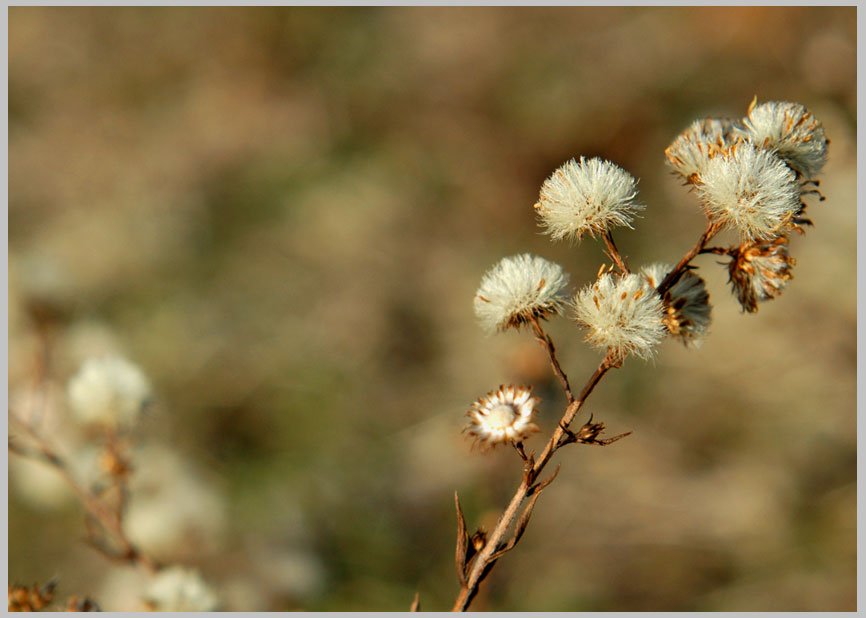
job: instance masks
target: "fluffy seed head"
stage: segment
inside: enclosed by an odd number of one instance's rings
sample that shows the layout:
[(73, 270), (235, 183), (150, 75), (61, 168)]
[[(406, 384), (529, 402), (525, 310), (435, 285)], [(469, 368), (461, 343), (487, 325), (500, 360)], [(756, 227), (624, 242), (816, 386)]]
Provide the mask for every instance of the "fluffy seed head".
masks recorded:
[(729, 271), (729, 280), (732, 285), (732, 291), (737, 297), (744, 311), (757, 312), (759, 303), (780, 295), (787, 282), (793, 278), (791, 270), (797, 262), (788, 253), (788, 239), (784, 236), (780, 236), (770, 241), (743, 244), (730, 252), (732, 259), (728, 265)]
[(483, 276), (481, 284), (474, 299), (475, 313), (484, 331), (490, 333), (518, 327), (528, 322), (533, 318), (545, 318), (559, 313), (564, 303), (562, 293), (568, 282), (568, 276), (558, 264), (529, 253), (504, 258)]
[(629, 173), (612, 163), (598, 158), (586, 159), (581, 156), (579, 161), (571, 159), (559, 168), (543, 183), (538, 201), (534, 207), (545, 230), (555, 240), (567, 239), (578, 240), (587, 232), (592, 236), (616, 226), (631, 226), (632, 217), (645, 206), (636, 202), (637, 182)]
[(760, 147), (772, 150), (802, 177), (811, 178), (820, 171), (826, 162), (828, 143), (822, 125), (804, 105), (791, 102), (769, 102), (758, 105), (753, 102), (737, 133)]
[(574, 299), (575, 319), (588, 329), (585, 340), (595, 347), (608, 350), (621, 360), (629, 353), (645, 359), (654, 355), (654, 348), (662, 339), (666, 331), (663, 321), (664, 311), (662, 299), (644, 276), (636, 274), (629, 274), (622, 276), (607, 273), (600, 276), (597, 281), (578, 292)]
[(135, 422), (150, 398), (151, 392), (149, 381), (142, 371), (136, 365), (121, 357), (107, 356), (87, 359), (76, 374), (70, 379), (67, 390), (69, 404), (74, 415), (84, 424), (104, 426), (113, 428), (130, 426)]
[(538, 427), (532, 422), (536, 406), (540, 400), (530, 396), (531, 387), (510, 385), (506, 387), (501, 385), (498, 390), (492, 391), (475, 401), (467, 414), (470, 420), (464, 431), (474, 438), (474, 445), (478, 444), (484, 452), (490, 447), (509, 442), (521, 442), (532, 433), (538, 431)]
[(664, 151), (668, 165), (688, 183), (694, 183), (697, 178), (703, 170), (710, 157), (724, 150), (733, 143), (733, 136), (734, 125), (732, 121), (726, 118), (707, 118), (703, 120), (696, 120), (676, 138), (672, 144)]
[[(685, 346), (699, 347), (710, 326), (712, 307), (709, 302), (709, 296), (703, 279), (692, 271), (685, 271), (677, 282), (666, 291), (663, 297), (664, 313), (663, 323), (670, 334), (680, 339)], [(641, 272), (653, 287), (657, 287), (673, 268), (670, 264), (656, 263), (641, 268)]]
[(773, 237), (782, 225), (791, 220), (800, 210), (800, 188), (793, 171), (771, 151), (760, 149), (748, 142), (738, 142), (725, 151), (709, 159), (696, 181), (696, 188), (703, 201), (708, 217), (721, 225), (739, 230), (744, 242)]
[(148, 603), (155, 609), (159, 611), (188, 612), (210, 612), (219, 610), (219, 600), (215, 592), (195, 569), (175, 565), (162, 570), (156, 575), (148, 588), (145, 596)]

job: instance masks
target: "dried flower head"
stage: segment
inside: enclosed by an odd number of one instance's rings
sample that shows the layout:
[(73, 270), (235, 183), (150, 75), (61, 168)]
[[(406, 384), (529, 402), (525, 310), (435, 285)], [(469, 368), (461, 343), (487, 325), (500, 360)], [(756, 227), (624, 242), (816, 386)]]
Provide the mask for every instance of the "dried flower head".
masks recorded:
[(587, 232), (593, 236), (597, 233), (603, 233), (613, 226), (631, 226), (632, 217), (646, 206), (636, 202), (637, 182), (633, 176), (613, 163), (598, 158), (586, 159), (581, 156), (579, 162), (571, 159), (559, 168), (543, 183), (538, 201), (534, 207), (546, 232), (555, 240), (567, 238), (579, 240)]
[(67, 390), (68, 400), (73, 413), (81, 423), (117, 428), (130, 426), (135, 422), (151, 396), (151, 389), (148, 379), (136, 365), (121, 357), (107, 356), (87, 359), (76, 374), (70, 380)]
[(616, 275), (608, 273), (602, 275), (592, 284), (579, 291), (574, 299), (575, 319), (589, 330), (585, 338), (594, 347), (608, 350), (621, 360), (629, 353), (645, 359), (653, 355), (655, 346), (661, 341), (665, 333), (665, 327), (663, 323), (664, 311), (662, 299), (646, 278), (638, 274)]
[(696, 187), (703, 201), (708, 217), (716, 223), (739, 230), (744, 242), (769, 238), (775, 236), (780, 228), (792, 219), (800, 209), (800, 188), (794, 173), (783, 161), (770, 151), (760, 149), (748, 142), (738, 142), (726, 151), (710, 158), (696, 181)]
[(802, 177), (811, 178), (820, 171), (826, 162), (828, 143), (822, 125), (805, 106), (798, 103), (786, 102), (769, 102), (757, 105), (755, 100), (749, 108), (747, 117), (742, 120), (743, 126), (737, 129), (738, 134), (748, 139), (760, 147), (772, 150)]
[(703, 120), (697, 120), (681, 133), (665, 151), (667, 162), (688, 183), (694, 183), (697, 178), (703, 170), (710, 157), (724, 150), (733, 143), (734, 122), (726, 118), (707, 118)]
[(530, 396), (531, 388), (522, 386), (501, 386), (498, 390), (493, 391), (473, 402), (472, 409), (466, 414), (470, 419), (469, 424), (464, 430), (475, 439), (473, 444), (480, 444), (482, 451), (486, 451), (489, 447), (508, 442), (521, 442), (532, 433), (538, 431), (538, 427), (532, 422), (536, 406), (540, 400)]
[(484, 331), (488, 333), (519, 327), (534, 318), (545, 318), (559, 313), (564, 303), (562, 293), (568, 282), (568, 276), (558, 264), (529, 253), (504, 258), (484, 275), (474, 300), (474, 309)]
[[(707, 334), (711, 320), (711, 306), (709, 302), (709, 296), (703, 279), (692, 271), (685, 271), (676, 282), (663, 294), (664, 314), (663, 323), (670, 334), (680, 339), (685, 346), (699, 347), (703, 337)], [(641, 272), (645, 277), (655, 289), (674, 268), (669, 264), (655, 263), (641, 268)]]
[(742, 244), (737, 248), (733, 248), (728, 252), (732, 259), (729, 265), (729, 280), (733, 287), (732, 291), (737, 297), (744, 311), (756, 313), (759, 303), (779, 296), (787, 282), (793, 278), (791, 270), (796, 262), (788, 253), (788, 239), (784, 235), (769, 241)]
[(218, 611), (219, 607), (219, 600), (215, 592), (204, 580), (197, 570), (180, 566), (172, 566), (159, 572), (151, 583), (147, 590), (146, 599), (149, 605), (158, 611), (191, 612)]

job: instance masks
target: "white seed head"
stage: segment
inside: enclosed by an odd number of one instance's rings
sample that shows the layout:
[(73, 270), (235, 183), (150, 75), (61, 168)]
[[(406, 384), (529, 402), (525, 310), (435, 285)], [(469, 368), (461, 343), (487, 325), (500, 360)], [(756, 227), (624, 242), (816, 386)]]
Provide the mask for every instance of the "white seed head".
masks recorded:
[(220, 603), (217, 594), (203, 578), (197, 570), (180, 566), (171, 566), (159, 572), (148, 587), (146, 593), (145, 598), (150, 605), (158, 611), (189, 612), (202, 612), (218, 611)]
[(586, 159), (581, 156), (579, 162), (572, 159), (560, 167), (543, 183), (538, 201), (534, 206), (544, 230), (555, 240), (567, 239), (578, 240), (587, 232), (591, 235), (600, 234), (615, 226), (631, 226), (632, 217), (646, 206), (636, 202), (637, 182), (633, 176), (613, 163), (598, 158)]
[(76, 374), (70, 379), (67, 389), (68, 400), (72, 411), (76, 418), (84, 424), (105, 426), (114, 428), (131, 426), (137, 419), (151, 396), (151, 389), (148, 379), (138, 366), (123, 358), (114, 356), (88, 358)]
[(719, 152), (724, 150), (733, 143), (734, 122), (726, 118), (707, 118), (703, 120), (697, 120), (681, 133), (665, 151), (667, 162), (671, 167), (689, 183), (693, 183), (702, 171), (710, 157)]
[(796, 262), (788, 253), (788, 239), (784, 236), (780, 236), (770, 241), (743, 244), (731, 253), (732, 259), (728, 266), (729, 270), (729, 280), (732, 285), (732, 291), (737, 297), (744, 311), (749, 312), (756, 312), (760, 303), (780, 295), (783, 289), (793, 277), (792, 270)]
[(710, 158), (696, 181), (696, 187), (710, 219), (724, 226), (739, 230), (744, 241), (769, 238), (775, 235), (781, 226), (800, 211), (800, 188), (793, 171), (771, 151), (760, 149), (748, 142), (738, 142), (726, 151)]
[(504, 258), (483, 276), (481, 284), (474, 299), (475, 312), (484, 331), (490, 334), (527, 323), (534, 317), (543, 318), (559, 313), (564, 303), (562, 293), (568, 282), (568, 276), (558, 264), (530, 254), (522, 254)]
[(663, 323), (664, 311), (662, 299), (645, 277), (637, 274), (629, 274), (622, 276), (607, 273), (600, 276), (598, 280), (578, 292), (574, 299), (575, 319), (588, 329), (585, 340), (595, 347), (608, 350), (621, 359), (630, 353), (646, 360), (654, 354), (654, 348), (663, 338), (666, 331)]
[(743, 119), (741, 127), (736, 130), (738, 134), (753, 142), (758, 147), (772, 150), (794, 170), (800, 175), (806, 178), (811, 178), (820, 171), (826, 162), (828, 143), (822, 125), (804, 105), (791, 102), (769, 102), (750, 106), (747, 117)]
[(509, 385), (500, 387), (475, 401), (467, 415), (471, 419), (464, 430), (475, 439), (474, 444), (478, 444), (484, 452), (492, 446), (510, 442), (521, 442), (534, 432), (538, 431), (538, 427), (532, 422), (539, 399), (530, 396), (531, 387)]
[[(708, 332), (711, 321), (711, 313), (712, 307), (709, 302), (709, 297), (704, 280), (692, 271), (685, 271), (677, 282), (666, 291), (663, 297), (664, 311), (663, 323), (670, 334), (680, 339), (685, 346), (699, 347), (703, 338)], [(656, 288), (673, 269), (672, 265), (661, 263), (654, 263), (641, 268), (641, 274), (646, 277), (650, 284)]]

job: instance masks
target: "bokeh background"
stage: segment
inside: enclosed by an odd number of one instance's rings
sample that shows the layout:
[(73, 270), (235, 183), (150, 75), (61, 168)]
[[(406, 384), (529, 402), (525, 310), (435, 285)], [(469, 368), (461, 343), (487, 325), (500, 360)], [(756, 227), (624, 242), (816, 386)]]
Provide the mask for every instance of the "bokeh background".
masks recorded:
[[(629, 361), (600, 384), (586, 407), (614, 433), (635, 433), (608, 448), (571, 447), (560, 454), (562, 474), (545, 494), (519, 547), (499, 563), (472, 608), (479, 610), (854, 610), (856, 606), (856, 174), (856, 8), (59, 8), (11, 7), (9, 11), (9, 393), (11, 409), (33, 394), (34, 375), (48, 357), (47, 401), (62, 418), (65, 384), (87, 356), (119, 352), (140, 365), (153, 383), (158, 399), (138, 428), (133, 498), (144, 548), (162, 559), (198, 567), (231, 610), (406, 610), (418, 590), (423, 610), (449, 610), (456, 594), (453, 492), (459, 490), (470, 526), (492, 526), (519, 481), (520, 461), (506, 448), (482, 456), (461, 432), (470, 401), (504, 382), (531, 384), (543, 399), (540, 424), (549, 433), (564, 404), (537, 344), (524, 332), (485, 337), (475, 323), (471, 302), (482, 273), (505, 255), (528, 251), (564, 264), (576, 289), (592, 279), (603, 259), (599, 243), (553, 244), (540, 231), (531, 208), (543, 179), (567, 159), (579, 155), (607, 157), (639, 177), (645, 217), (615, 237), (632, 264), (678, 260), (704, 229), (696, 199), (664, 167), (663, 150), (691, 120), (710, 115), (743, 116), (751, 99), (801, 101), (822, 121), (832, 145), (820, 187), (827, 200), (808, 207), (816, 227), (791, 241), (796, 276), (781, 297), (743, 315), (714, 256), (697, 258), (715, 307), (712, 334), (698, 351), (666, 341), (654, 362)], [(83, 544), (82, 509), (51, 475), (10, 457), (9, 578), (26, 585), (59, 575), (61, 594), (91, 595), (107, 610), (139, 609), (146, 574), (110, 563)], [(549, 323), (565, 370), (580, 385), (601, 360), (574, 324), (563, 318)]]

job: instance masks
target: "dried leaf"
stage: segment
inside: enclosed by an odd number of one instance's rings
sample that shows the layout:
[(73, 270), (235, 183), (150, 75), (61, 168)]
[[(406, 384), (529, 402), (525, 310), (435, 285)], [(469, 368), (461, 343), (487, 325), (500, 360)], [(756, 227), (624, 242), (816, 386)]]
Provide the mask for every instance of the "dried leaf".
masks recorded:
[(464, 516), (459, 501), (457, 492), (455, 490), (455, 504), (457, 515), (457, 536), (455, 560), (459, 580), (462, 586), (466, 584), (466, 572), (467, 552), (469, 540)]
[(561, 464), (558, 464), (556, 469), (552, 475), (547, 479), (535, 485), (527, 492), (527, 496), (532, 496), (539, 493), (551, 483), (557, 476), (561, 468)]

